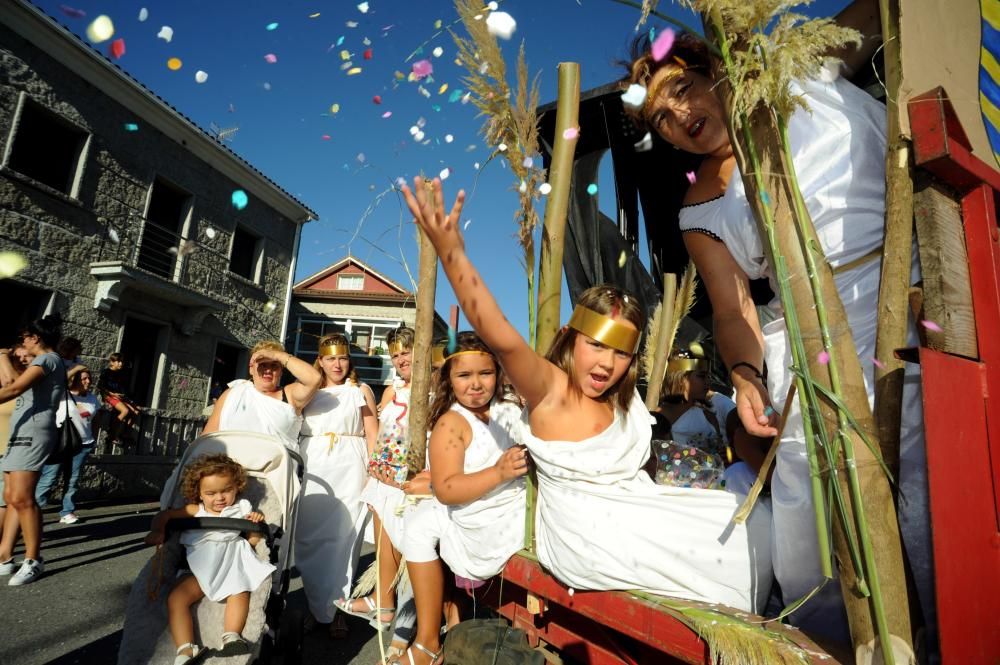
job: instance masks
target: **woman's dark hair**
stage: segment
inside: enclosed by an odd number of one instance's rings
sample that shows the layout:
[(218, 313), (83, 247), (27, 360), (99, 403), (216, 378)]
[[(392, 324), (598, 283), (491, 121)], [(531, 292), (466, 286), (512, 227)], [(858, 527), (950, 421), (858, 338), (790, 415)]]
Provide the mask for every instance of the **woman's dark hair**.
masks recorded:
[[(430, 411), (429, 425), (431, 429), (443, 415), (449, 410), (456, 400), (450, 380), (450, 371), (454, 358), (447, 356), (444, 364), (433, 376), (433, 399)], [(491, 399), (496, 399), (498, 395), (503, 395), (504, 376), (503, 371), (494, 353), (473, 331), (463, 331), (456, 334), (456, 345), (452, 353), (463, 351), (478, 351), (490, 356), (496, 370), (496, 382), (495, 391)]]
[[(642, 331), (645, 326), (645, 317), (636, 300), (620, 289), (611, 285), (600, 285), (589, 288), (580, 295), (577, 304), (600, 314), (623, 318), (633, 324), (637, 330)], [(557, 334), (546, 356), (548, 360), (564, 371), (569, 377), (570, 393), (578, 396), (582, 393), (574, 378), (575, 374), (574, 349), (577, 336), (582, 333), (565, 325)], [(628, 369), (623, 377), (614, 385), (608, 388), (605, 394), (611, 403), (623, 412), (627, 412), (632, 399), (638, 376), (638, 354), (633, 353)]]
[[(318, 348), (330, 345), (341, 345), (350, 348), (350, 342), (344, 334), (338, 333), (331, 333), (320, 338), (318, 342)], [(353, 385), (357, 386), (359, 383), (355, 369), (350, 354), (348, 354), (348, 373), (347, 380)], [(318, 356), (313, 364), (318, 371), (323, 372), (321, 361), (323, 356)]]
[(32, 335), (37, 336), (43, 345), (51, 349), (55, 349), (59, 344), (62, 337), (61, 332), (62, 319), (58, 314), (52, 314), (30, 322), (22, 331), (22, 335)]
[[(677, 34), (669, 52), (658, 61), (652, 55), (651, 48), (653, 40), (648, 30), (634, 38), (629, 48), (629, 61), (620, 61), (627, 73), (621, 81), (622, 87), (626, 88), (632, 84), (639, 84), (648, 89), (650, 83), (656, 73), (664, 67), (671, 67), (698, 73), (711, 78), (712, 74), (712, 65), (710, 53), (702, 38), (687, 32)], [(625, 105), (625, 110), (638, 124), (648, 126), (647, 119), (644, 114), (646, 107), (636, 108)]]
[(83, 389), (82, 378), (84, 374), (90, 375), (90, 371), (86, 366), (79, 365), (73, 368), (74, 371), (70, 380), (69, 387), (71, 391), (79, 392)]
[(118, 352), (114, 352), (109, 355), (108, 360), (115, 362), (124, 362), (124, 355)]
[(78, 339), (74, 337), (63, 337), (56, 348), (57, 353), (63, 358), (69, 360), (74, 360), (79, 356), (82, 351), (82, 342)]

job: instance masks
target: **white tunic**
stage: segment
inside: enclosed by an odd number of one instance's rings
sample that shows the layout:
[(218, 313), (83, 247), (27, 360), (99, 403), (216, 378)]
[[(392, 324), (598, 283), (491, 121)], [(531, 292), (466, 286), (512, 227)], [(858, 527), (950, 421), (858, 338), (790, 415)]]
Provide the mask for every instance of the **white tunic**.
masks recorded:
[(302, 576), (304, 589), (312, 614), (322, 623), (332, 622), (335, 612), (331, 603), (336, 599), (350, 597), (351, 586), (360, 551), (362, 533), (367, 514), (361, 495), (368, 477), (366, 469), (367, 449), (361, 410), (366, 404), (362, 387), (347, 384), (321, 389), (304, 409), (299, 448), (305, 462), (305, 475), (300, 498), (296, 529), (295, 564)]
[[(409, 561), (422, 562), (438, 558), (433, 553), (435, 545), (440, 545), (440, 556), (456, 575), (473, 580), (485, 580), (499, 573), (511, 556), (523, 546), (525, 518), (525, 485), (522, 477), (500, 485), (477, 499), (461, 505), (445, 506), (435, 499), (422, 501), (415, 510), (407, 514), (403, 553)], [(520, 408), (508, 403), (502, 402), (491, 406), (489, 423), (484, 423), (458, 403), (450, 408), (464, 417), (472, 429), (472, 439), (465, 451), (463, 470), (465, 474), (472, 474), (494, 466), (503, 453), (516, 443), (496, 419), (516, 420)]]
[[(402, 483), (407, 477), (406, 455), (408, 451), (408, 424), (410, 389), (398, 382), (394, 387), (395, 395), (392, 401), (384, 406), (379, 416), (379, 432), (375, 449), (369, 461), (369, 468), (381, 465), (387, 465), (394, 469), (396, 482)], [(397, 549), (402, 546), (405, 526), (402, 515), (396, 515), (397, 509), (404, 504), (405, 494), (401, 489), (386, 484), (370, 476), (362, 494), (362, 500), (371, 506), (382, 522), (385, 532)], [(376, 540), (379, 534), (374, 533)]]
[(559, 580), (576, 589), (609, 590), (638, 589), (669, 596), (724, 604), (737, 609), (753, 611), (763, 608), (771, 586), (770, 515), (765, 505), (758, 503), (745, 525), (729, 523), (744, 497), (720, 490), (695, 489), (656, 485), (642, 469), (649, 456), (651, 431), (649, 414), (636, 391), (626, 415), (617, 411), (612, 423), (605, 431), (580, 442), (544, 441), (530, 433), (526, 411), (522, 416), (522, 442), (526, 444), (537, 468), (539, 485), (536, 538), (538, 560)]
[[(186, 546), (188, 567), (197, 579), (200, 587), (208, 599), (219, 603), (232, 595), (247, 591), (252, 592), (276, 569), (273, 565), (258, 558), (247, 539), (236, 531), (201, 529), (184, 531), (180, 538), (180, 543)], [(252, 510), (251, 503), (241, 499), (235, 504), (224, 509), (218, 514), (213, 514), (200, 505), (195, 517), (245, 518)]]
[[(827, 75), (821, 80), (807, 81), (796, 89), (805, 96), (812, 112), (796, 111), (788, 124), (796, 175), (827, 260), (835, 267), (864, 256), (882, 245), (884, 222), (884, 168), (886, 112), (884, 106), (847, 81)], [(805, 444), (797, 404), (792, 410), (783, 433), (771, 485), (774, 520), (774, 566), (786, 603), (802, 597), (821, 581)], [(724, 243), (738, 265), (752, 279), (768, 277), (776, 294), (775, 276), (766, 259), (738, 169), (721, 197), (680, 210), (680, 228), (685, 232), (702, 232)], [(873, 378), (881, 256), (834, 276), (864, 373), (869, 399), (873, 400)], [(904, 389), (901, 458), (903, 491), (910, 503), (902, 509), (916, 515), (926, 515), (926, 478), (918, 367), (909, 365)], [(779, 414), (793, 377), (784, 321), (777, 298), (769, 306), (779, 318), (763, 326), (769, 393)], [(828, 584), (823, 592), (804, 606), (795, 622), (809, 628), (809, 614), (816, 616), (815, 626), (829, 634), (831, 612), (839, 612), (839, 588)], [(918, 552), (927, 538), (926, 524), (907, 525), (906, 511), (901, 517), (905, 540), (917, 572), (930, 566), (929, 554)], [(911, 280), (919, 279), (919, 266), (915, 252)]]
[(219, 431), (251, 431), (276, 437), (288, 447), (297, 448), (299, 431), (302, 423), (302, 418), (289, 403), (264, 395), (255, 389), (252, 382), (247, 380), (235, 380), (229, 384), (229, 390), (220, 415)]

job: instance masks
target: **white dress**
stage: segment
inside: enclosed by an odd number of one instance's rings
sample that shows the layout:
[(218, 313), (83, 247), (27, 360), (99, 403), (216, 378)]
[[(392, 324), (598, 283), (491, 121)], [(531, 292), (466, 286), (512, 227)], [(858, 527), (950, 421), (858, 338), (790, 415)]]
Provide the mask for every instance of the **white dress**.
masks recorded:
[[(495, 488), (478, 499), (461, 505), (447, 506), (434, 499), (422, 501), (415, 510), (407, 513), (403, 552), (408, 561), (420, 563), (436, 559), (435, 546), (440, 546), (440, 556), (455, 574), (471, 580), (485, 580), (499, 573), (511, 556), (523, 546), (525, 518), (525, 486), (523, 478), (517, 478)], [(473, 437), (465, 451), (463, 470), (465, 474), (472, 474), (493, 466), (505, 451), (516, 444), (505, 428), (498, 424), (497, 419), (516, 420), (521, 408), (501, 401), (490, 408), (490, 423), (484, 423), (461, 405), (455, 403), (451, 409), (465, 418), (472, 429)]]
[[(208, 599), (219, 603), (232, 595), (247, 591), (251, 592), (257, 589), (264, 580), (275, 571), (275, 566), (258, 558), (248, 540), (239, 532), (226, 530), (194, 529), (181, 533), (180, 542), (186, 547), (188, 567), (197, 579), (200, 587)], [(235, 504), (224, 509), (218, 514), (213, 514), (200, 505), (195, 517), (245, 518), (252, 510), (251, 503), (241, 499)]]
[(336, 599), (349, 597), (362, 542), (361, 538), (367, 514), (361, 494), (368, 477), (366, 469), (367, 449), (361, 410), (366, 404), (362, 387), (345, 384), (321, 389), (304, 409), (299, 448), (305, 462), (305, 475), (300, 497), (296, 528), (295, 563), (302, 576), (305, 594), (312, 614), (322, 623), (332, 622), (335, 612), (331, 603)]
[(302, 416), (296, 412), (293, 406), (287, 402), (264, 395), (255, 389), (252, 382), (247, 380), (235, 380), (229, 384), (229, 390), (220, 415), (219, 431), (250, 431), (272, 436), (282, 441), (286, 446), (294, 449), (298, 447), (298, 437), (302, 422)]
[[(391, 402), (384, 406), (379, 416), (379, 432), (375, 450), (369, 460), (369, 468), (378, 465), (388, 465), (396, 471), (395, 479), (399, 484), (406, 480), (407, 472), (406, 457), (408, 450), (408, 425), (410, 388), (397, 381), (394, 387), (395, 396)], [(362, 500), (371, 506), (382, 522), (384, 530), (397, 550), (402, 546), (405, 527), (403, 516), (397, 513), (397, 509), (404, 505), (405, 493), (400, 489), (369, 477), (362, 494)]]
[[(884, 240), (885, 107), (849, 82), (825, 73), (822, 78), (798, 85), (812, 112), (798, 110), (788, 124), (797, 178), (828, 262), (835, 267), (857, 259), (879, 248)], [(792, 410), (784, 430), (771, 483), (772, 492), (775, 573), (787, 603), (802, 597), (822, 581), (802, 423), (797, 404)], [(908, 365), (904, 388), (901, 442), (901, 494), (906, 496), (900, 519), (905, 541), (925, 600), (929, 590), (930, 564), (926, 495), (926, 459), (924, 450), (918, 367)], [(767, 277), (777, 294), (774, 272), (768, 265), (738, 169), (721, 197), (680, 210), (680, 228), (686, 232), (701, 232), (723, 242), (739, 266), (752, 279)], [(834, 276), (864, 373), (869, 399), (873, 400), (873, 379), (881, 255)], [(780, 304), (776, 299), (769, 306), (779, 318), (763, 326), (769, 395), (780, 414), (793, 376), (788, 369), (792, 363)], [(839, 585), (829, 584), (794, 616), (795, 624), (846, 637), (846, 626), (842, 621), (835, 631), (828, 630), (836, 616), (842, 617)], [(919, 279), (919, 266), (915, 251), (911, 280)], [(934, 610), (924, 601), (925, 612)]]
[(519, 439), (527, 445), (537, 469), (539, 487), (536, 526), (536, 546), (539, 561), (558, 579), (574, 589), (609, 590), (641, 590), (680, 598), (724, 604), (745, 611), (762, 610), (771, 586), (770, 517), (767, 507), (759, 502), (744, 525), (730, 523), (744, 497), (725, 491), (655, 485), (643, 469), (650, 453), (651, 417), (636, 391), (626, 415), (616, 410), (614, 420), (606, 430), (581, 442), (543, 441), (530, 433), (525, 410)]

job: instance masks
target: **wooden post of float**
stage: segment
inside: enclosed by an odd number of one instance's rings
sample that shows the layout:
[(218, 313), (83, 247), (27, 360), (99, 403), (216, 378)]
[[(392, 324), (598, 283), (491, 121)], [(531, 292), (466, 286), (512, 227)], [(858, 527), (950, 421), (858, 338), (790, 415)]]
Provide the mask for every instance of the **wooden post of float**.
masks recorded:
[(433, 341), (434, 310), (438, 259), (435, 249), (423, 231), (418, 227), (419, 264), (416, 303), (415, 337), (412, 353), (412, 363), (410, 409), (408, 422), (409, 442), (407, 461), (410, 477), (425, 469), (429, 405), (429, 395), (431, 384), (431, 348)]
[(670, 333), (674, 327), (673, 319), (674, 315), (677, 281), (676, 275), (672, 273), (664, 273), (663, 299), (661, 307), (660, 326), (657, 334), (653, 365), (648, 376), (645, 405), (648, 411), (652, 411), (658, 406), (671, 346), (673, 342)]

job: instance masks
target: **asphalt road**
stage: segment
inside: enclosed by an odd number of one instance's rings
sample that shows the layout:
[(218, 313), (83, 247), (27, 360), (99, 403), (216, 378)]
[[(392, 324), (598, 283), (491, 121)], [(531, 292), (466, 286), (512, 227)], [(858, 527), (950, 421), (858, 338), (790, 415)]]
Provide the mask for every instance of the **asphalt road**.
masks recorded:
[[(0, 665), (32, 665), (107, 664), (116, 662), (127, 597), (133, 581), (154, 550), (141, 543), (157, 506), (153, 503), (126, 504), (84, 504), (77, 512), (82, 521), (74, 525), (60, 525), (58, 513), (48, 510), (45, 514), (43, 550), (47, 572), (36, 583), (20, 587), (8, 587), (5, 577), (0, 577)], [(378, 648), (374, 630), (361, 620), (349, 618), (351, 630), (349, 639), (333, 641), (323, 629), (306, 635), (304, 642), (304, 663), (331, 665), (371, 665), (378, 660)], [(306, 608), (300, 578), (294, 577), (289, 594), (290, 607)], [(361, 570), (368, 566), (369, 555), (362, 559)], [(23, 553), (18, 547), (15, 555), (19, 561)]]

